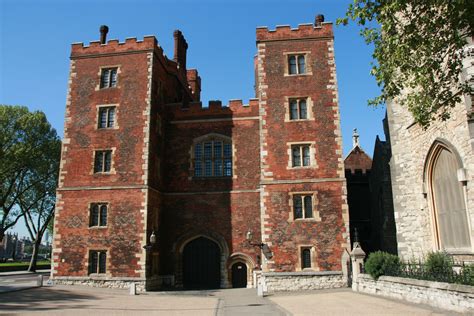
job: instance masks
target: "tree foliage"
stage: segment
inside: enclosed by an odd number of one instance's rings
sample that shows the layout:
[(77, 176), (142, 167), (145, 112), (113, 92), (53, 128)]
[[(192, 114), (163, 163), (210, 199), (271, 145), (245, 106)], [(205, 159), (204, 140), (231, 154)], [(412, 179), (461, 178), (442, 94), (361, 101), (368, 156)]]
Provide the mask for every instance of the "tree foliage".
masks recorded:
[(346, 17), (338, 20), (338, 24), (347, 24), (350, 18), (362, 27), (361, 34), (368, 44), (374, 44), (373, 57), (375, 61), (371, 71), (382, 90), (380, 95), (369, 101), (369, 105), (380, 105), (392, 98), (410, 110), (416, 122), (425, 128), (435, 119), (445, 120), (449, 118), (451, 108), (461, 101), (462, 95), (472, 92), (467, 82), (460, 80), (463, 66), (462, 61), (466, 54), (466, 38), (474, 34), (474, 0), (429, 0), (425, 1), (401, 0), (354, 0), (347, 10)]
[(30, 212), (31, 217), (38, 223), (39, 218), (44, 219), (45, 212), (39, 211), (44, 207), (51, 207), (54, 213), (54, 203), (60, 154), (60, 141), (55, 131), (48, 122), (43, 112), (29, 112), (27, 107), (0, 105), (0, 241), (2, 240), (6, 230), (14, 226), (21, 217), (27, 216), (26, 211)]

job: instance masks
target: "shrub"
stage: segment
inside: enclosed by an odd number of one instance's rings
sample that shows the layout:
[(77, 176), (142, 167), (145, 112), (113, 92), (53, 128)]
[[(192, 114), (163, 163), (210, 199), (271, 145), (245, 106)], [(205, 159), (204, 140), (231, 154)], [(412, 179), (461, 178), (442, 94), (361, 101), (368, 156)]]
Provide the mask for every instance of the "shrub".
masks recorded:
[(460, 281), (455, 283), (459, 283), (474, 286), (474, 264), (468, 264), (470, 265), (465, 265), (461, 268), (460, 275)]
[(453, 270), (453, 260), (447, 253), (443, 252), (429, 252), (426, 258), (425, 264), (426, 272), (434, 275), (439, 274), (452, 274)]
[(368, 258), (365, 264), (365, 271), (371, 275), (375, 280), (382, 275), (396, 274), (400, 268), (400, 259), (395, 255), (380, 251), (376, 251), (378, 252), (371, 253)]

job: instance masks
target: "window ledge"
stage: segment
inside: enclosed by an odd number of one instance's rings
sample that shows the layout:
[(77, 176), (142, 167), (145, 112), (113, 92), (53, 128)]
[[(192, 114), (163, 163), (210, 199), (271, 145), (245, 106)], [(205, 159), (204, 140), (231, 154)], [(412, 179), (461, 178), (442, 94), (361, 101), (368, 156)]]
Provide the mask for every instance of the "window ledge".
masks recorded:
[(291, 77), (306, 76), (312, 76), (312, 72), (306, 72), (308, 73), (300, 74), (284, 74), (285, 77)]
[(233, 176), (210, 176), (206, 177), (192, 177), (192, 180), (232, 180), (233, 178)]
[(110, 130), (117, 130), (120, 128), (116, 127), (97, 127), (98, 132), (99, 131)]
[(109, 227), (107, 226), (89, 226), (89, 229), (95, 229), (93, 230), (98, 229), (106, 229)]
[(313, 217), (311, 218), (300, 218), (294, 219), (294, 222), (315, 222), (320, 221), (320, 219)]
[(307, 169), (314, 169), (317, 167), (315, 166), (305, 166), (301, 167), (290, 167), (286, 169), (292, 170)]
[(95, 280), (103, 280), (107, 279), (107, 274), (105, 273), (91, 273), (90, 275), (89, 273), (89, 278)]

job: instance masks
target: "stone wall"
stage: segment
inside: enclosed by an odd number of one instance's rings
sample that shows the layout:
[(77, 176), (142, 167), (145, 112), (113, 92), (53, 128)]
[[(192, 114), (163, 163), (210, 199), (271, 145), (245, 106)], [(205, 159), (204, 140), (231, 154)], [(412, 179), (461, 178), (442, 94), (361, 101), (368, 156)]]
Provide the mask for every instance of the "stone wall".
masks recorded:
[(353, 289), (359, 292), (378, 295), (391, 298), (404, 300), (409, 302), (421, 304), (427, 304), (439, 308), (465, 313), (474, 312), (474, 287), (470, 286), (428, 281), (386, 276), (382, 276), (376, 281), (369, 276), (363, 274), (359, 276), (357, 281), (353, 283)]
[(426, 177), (425, 164), (431, 148), (436, 141), (440, 141), (451, 146), (459, 155), (467, 179), (464, 184), (465, 203), (467, 207), (467, 220), (470, 226), (471, 246), (470, 252), (472, 255), (474, 243), (474, 153), (472, 145), (474, 141), (469, 132), (468, 109), (466, 103), (460, 103), (455, 107), (451, 109), (451, 118), (445, 122), (435, 121), (425, 130), (415, 124), (411, 115), (407, 110), (395, 101), (389, 101), (387, 105), (388, 119), (390, 131), (390, 142), (392, 146), (392, 156), (390, 164), (397, 236), (398, 246), (398, 253), (402, 258), (407, 259), (422, 257), (428, 252), (442, 247), (437, 245), (430, 190)]
[(138, 278), (99, 278), (77, 277), (54, 277), (53, 281), (55, 285), (79, 285), (95, 287), (103, 288), (122, 289), (129, 289), (133, 282), (136, 284), (136, 288), (137, 292), (145, 292), (145, 280)]
[(310, 290), (322, 289), (341, 288), (347, 286), (347, 282), (344, 278), (343, 273), (338, 271), (322, 271), (320, 272), (285, 272), (277, 273), (275, 272), (263, 273), (261, 277), (266, 287), (266, 291), (270, 293), (274, 292), (287, 291)]

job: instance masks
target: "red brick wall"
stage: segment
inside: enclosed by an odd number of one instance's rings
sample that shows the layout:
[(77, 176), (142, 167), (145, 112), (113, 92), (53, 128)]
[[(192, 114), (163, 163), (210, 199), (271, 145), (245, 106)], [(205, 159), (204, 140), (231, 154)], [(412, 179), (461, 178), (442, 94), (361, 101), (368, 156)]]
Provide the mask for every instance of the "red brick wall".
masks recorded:
[[(143, 193), (139, 190), (126, 190), (95, 190), (83, 191), (79, 190), (71, 191), (61, 191), (60, 201), (63, 206), (56, 219), (56, 235), (60, 235), (59, 247), (61, 251), (58, 259), (54, 261), (59, 264), (54, 276), (88, 276), (88, 250), (107, 250), (109, 256), (107, 262), (107, 275), (117, 277), (140, 277), (138, 271), (142, 268), (138, 263), (137, 254), (141, 254), (141, 236), (143, 221), (139, 211), (143, 200)], [(109, 202), (107, 227), (89, 227), (89, 206), (91, 202)]]
[[(179, 241), (182, 237), (203, 234), (209, 237), (222, 237), (229, 254), (243, 252), (257, 262), (258, 248), (248, 245), (245, 239), (246, 232), (251, 229), (256, 241), (260, 240), (260, 218), (258, 185), (260, 176), (258, 131), (259, 127), (258, 112), (258, 103), (252, 99), (249, 106), (243, 106), (241, 101), (231, 101), (229, 107), (221, 107), (216, 101), (208, 108), (201, 108), (201, 104), (191, 104), (189, 108), (184, 109), (179, 105), (168, 106), (165, 145), (164, 173), (165, 185), (164, 201), (160, 223), (160, 274), (177, 274), (177, 282), (180, 283), (179, 250)], [(190, 169), (193, 140), (211, 133), (223, 135), (231, 138), (235, 155), (233, 156), (234, 172), (233, 176), (228, 178), (195, 178)]]

